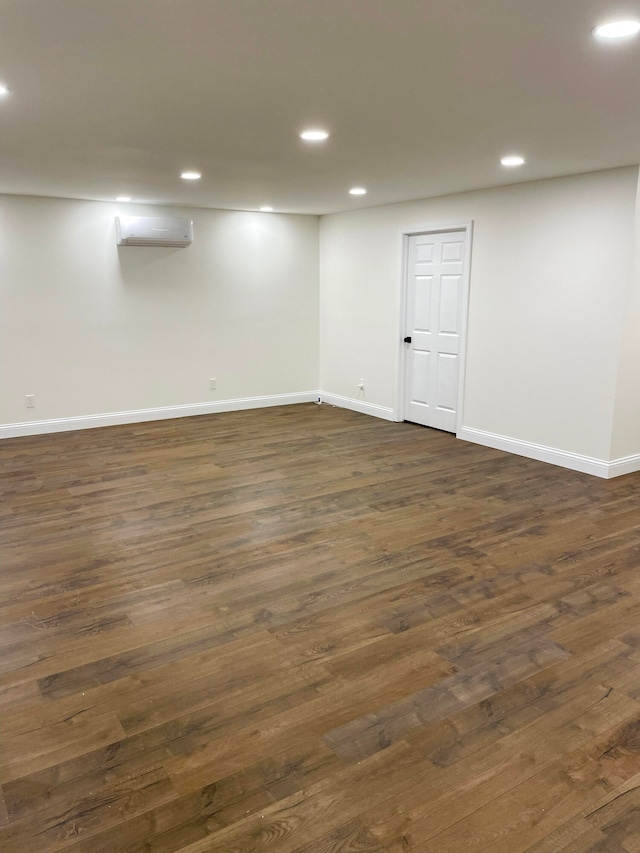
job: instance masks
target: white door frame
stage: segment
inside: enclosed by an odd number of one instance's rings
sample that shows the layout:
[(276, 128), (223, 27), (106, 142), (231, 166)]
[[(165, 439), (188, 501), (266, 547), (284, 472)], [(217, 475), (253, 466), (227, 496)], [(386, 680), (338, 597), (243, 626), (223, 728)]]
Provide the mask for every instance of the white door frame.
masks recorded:
[(396, 404), (393, 417), (394, 421), (403, 421), (407, 351), (403, 341), (406, 331), (407, 283), (409, 237), (417, 235), (458, 231), (465, 232), (465, 246), (462, 285), (462, 315), (460, 343), (457, 408), (456, 437), (459, 437), (463, 426), (464, 399), (466, 364), (470, 280), (471, 268), (471, 254), (473, 231), (473, 220), (463, 222), (443, 223), (411, 226), (401, 229), (400, 235), (402, 240), (400, 291), (397, 346), (398, 357), (397, 364), (397, 382)]

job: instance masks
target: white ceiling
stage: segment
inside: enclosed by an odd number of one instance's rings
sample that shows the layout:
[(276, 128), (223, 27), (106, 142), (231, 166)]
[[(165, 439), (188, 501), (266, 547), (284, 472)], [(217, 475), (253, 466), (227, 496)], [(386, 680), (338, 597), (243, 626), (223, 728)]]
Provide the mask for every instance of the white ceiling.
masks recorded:
[[(613, 44), (597, 41), (590, 32), (596, 24), (613, 18), (640, 17), (640, 0), (0, 0), (0, 78), (13, 92), (0, 101), (0, 192), (112, 200), (118, 194), (131, 194), (136, 201), (247, 209), (270, 203), (277, 211), (324, 213), (640, 162), (640, 37)], [(328, 143), (313, 146), (298, 139), (299, 131), (319, 124), (333, 133)], [(510, 172), (499, 165), (499, 156), (512, 151), (525, 154), (526, 166)], [(178, 177), (186, 167), (203, 171), (202, 181), (187, 184)], [(346, 192), (355, 184), (368, 187), (368, 195), (356, 199)]]

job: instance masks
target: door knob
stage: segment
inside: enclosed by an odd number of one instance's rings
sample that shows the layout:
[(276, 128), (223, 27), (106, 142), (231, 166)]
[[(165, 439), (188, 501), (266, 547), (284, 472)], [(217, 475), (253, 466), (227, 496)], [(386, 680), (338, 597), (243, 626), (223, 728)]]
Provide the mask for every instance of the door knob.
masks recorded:
[(408, 336), (404, 337), (404, 342), (406, 343), (410, 343), (412, 342), (412, 338), (411, 336)]

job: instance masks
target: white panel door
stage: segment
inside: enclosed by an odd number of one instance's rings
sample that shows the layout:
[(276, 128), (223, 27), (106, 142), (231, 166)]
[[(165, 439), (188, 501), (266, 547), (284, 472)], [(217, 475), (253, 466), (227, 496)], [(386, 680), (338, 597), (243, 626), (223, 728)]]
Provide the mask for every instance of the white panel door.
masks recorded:
[(408, 267), (407, 266), (405, 345), (407, 349), (405, 369), (404, 419), (420, 424), (452, 432), (456, 432), (460, 341), (462, 328), (463, 270), (465, 255), (465, 231), (448, 232), (409, 236)]

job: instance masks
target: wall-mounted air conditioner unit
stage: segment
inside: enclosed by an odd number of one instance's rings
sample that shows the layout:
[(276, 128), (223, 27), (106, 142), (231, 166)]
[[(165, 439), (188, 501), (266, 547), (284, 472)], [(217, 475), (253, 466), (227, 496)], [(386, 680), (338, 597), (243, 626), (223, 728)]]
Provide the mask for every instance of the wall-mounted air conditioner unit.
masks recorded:
[(186, 247), (193, 242), (193, 222), (187, 219), (133, 216), (115, 217), (117, 246)]

